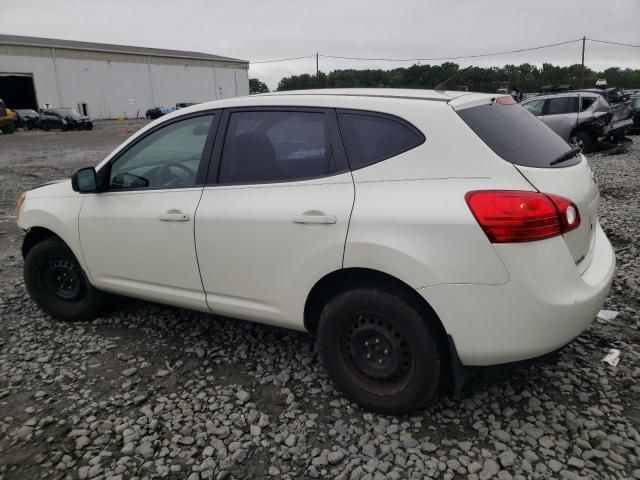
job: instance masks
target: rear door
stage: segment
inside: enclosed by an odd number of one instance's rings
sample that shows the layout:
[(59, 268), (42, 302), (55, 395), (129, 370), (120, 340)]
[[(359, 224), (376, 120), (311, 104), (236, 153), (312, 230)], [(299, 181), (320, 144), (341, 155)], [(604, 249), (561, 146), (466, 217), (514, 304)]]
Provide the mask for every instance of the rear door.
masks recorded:
[(211, 310), (219, 314), (302, 329), (304, 306), (309, 291), (324, 275), (342, 268), (344, 248), (354, 197), (353, 181), (339, 137), (335, 110), (313, 108), (258, 108), (225, 110), (214, 150), (214, 162), (196, 214), (195, 237), (198, 261), (207, 302)]
[(571, 133), (577, 124), (578, 118), (578, 102), (579, 98), (576, 96), (562, 96), (548, 99), (547, 103), (543, 112), (543, 122), (566, 141), (570, 138)]
[(561, 162), (555, 161), (572, 148), (568, 144), (555, 134), (544, 124), (537, 121), (516, 104), (501, 104), (489, 101), (488, 104), (457, 108), (457, 113), (493, 151), (505, 160), (513, 164), (528, 181), (540, 192), (562, 196), (572, 201), (578, 208), (581, 221), (580, 226), (564, 235), (567, 246), (580, 272), (584, 271), (588, 266), (595, 237), (599, 199), (599, 191), (593, 175), (586, 158), (580, 153)]

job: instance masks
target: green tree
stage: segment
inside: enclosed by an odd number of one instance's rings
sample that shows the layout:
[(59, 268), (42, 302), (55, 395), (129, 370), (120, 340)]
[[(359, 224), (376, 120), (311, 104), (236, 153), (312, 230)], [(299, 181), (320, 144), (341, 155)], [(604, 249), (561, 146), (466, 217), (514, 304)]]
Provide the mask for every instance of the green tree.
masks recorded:
[(270, 91), (267, 85), (258, 79), (254, 78), (250, 78), (249, 81), (249, 93), (252, 94), (267, 93)]
[[(440, 83), (451, 78), (447, 83), (447, 89), (456, 89), (464, 86), (473, 91), (495, 93), (500, 82), (507, 82), (525, 92), (536, 92), (544, 85), (570, 84), (579, 87), (589, 88), (595, 86), (595, 81), (599, 78), (606, 78), (609, 85), (625, 88), (640, 88), (640, 70), (613, 68), (600, 72), (593, 71), (586, 67), (583, 74), (579, 64), (563, 67), (545, 63), (541, 68), (527, 63), (516, 65), (506, 65), (502, 67), (474, 67), (462, 73), (457, 63), (447, 62), (440, 65), (425, 65), (417, 64), (404, 68), (395, 68), (391, 70), (373, 69), (357, 70), (353, 69), (335, 70), (327, 74), (320, 72), (320, 88), (344, 88), (367, 87), (381, 88), (385, 87), (431, 89)], [(313, 89), (318, 88), (318, 80), (315, 75), (303, 74), (282, 78), (278, 85), (278, 90)]]

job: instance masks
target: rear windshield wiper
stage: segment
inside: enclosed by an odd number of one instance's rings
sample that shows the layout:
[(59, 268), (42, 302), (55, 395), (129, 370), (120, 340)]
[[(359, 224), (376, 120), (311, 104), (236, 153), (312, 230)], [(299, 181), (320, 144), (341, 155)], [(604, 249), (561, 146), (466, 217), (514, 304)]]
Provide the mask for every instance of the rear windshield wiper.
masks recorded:
[(567, 151), (554, 160), (548, 165), (552, 166), (561, 163), (572, 158), (580, 153), (582, 149), (581, 148), (576, 146)]

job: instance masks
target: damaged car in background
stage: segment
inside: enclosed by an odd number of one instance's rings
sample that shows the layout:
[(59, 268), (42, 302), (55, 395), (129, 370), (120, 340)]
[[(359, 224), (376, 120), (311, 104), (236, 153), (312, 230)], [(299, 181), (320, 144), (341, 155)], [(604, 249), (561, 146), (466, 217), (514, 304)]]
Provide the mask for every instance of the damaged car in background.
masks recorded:
[(521, 105), (531, 113), (536, 116), (571, 145), (580, 147), (584, 153), (590, 152), (599, 144), (604, 142), (617, 144), (623, 140), (627, 132), (633, 124), (633, 112), (627, 103), (619, 103), (611, 106), (602, 92), (588, 91), (570, 91), (563, 93), (542, 95), (525, 100)]

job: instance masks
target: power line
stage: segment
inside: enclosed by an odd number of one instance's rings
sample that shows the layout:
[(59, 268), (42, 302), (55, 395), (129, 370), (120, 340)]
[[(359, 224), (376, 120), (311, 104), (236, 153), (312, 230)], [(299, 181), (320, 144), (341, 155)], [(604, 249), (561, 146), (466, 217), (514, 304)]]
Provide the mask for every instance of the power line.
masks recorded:
[(254, 64), (274, 63), (277, 62), (290, 61), (302, 59), (313, 58), (316, 56), (314, 55), (309, 55), (305, 56), (295, 57), (290, 58), (274, 59), (265, 60), (261, 61), (252, 61), (249, 63)]
[[(263, 64), (316, 58), (321, 57), (325, 58), (362, 61), (377, 61), (400, 62), (436, 61), (468, 59), (495, 56), (526, 52), (538, 50), (575, 43), (582, 42), (583, 38), (527, 48), (469, 55), (462, 55), (446, 57), (398, 58), (353, 57), (347, 56), (332, 55), (317, 53), (314, 55), (308, 55), (296, 57), (263, 60), (249, 62), (252, 64)], [(640, 45), (586, 38), (587, 41), (606, 44), (631, 47), (640, 49)]]
[(433, 61), (450, 60), (474, 58), (484, 57), (517, 53), (542, 49), (579, 42), (583, 39), (576, 39), (562, 42), (533, 47), (514, 50), (479, 54), (444, 57), (422, 58), (377, 58), (357, 57), (337, 56), (320, 54), (320, 56), (327, 58), (352, 60), (371, 61), (409, 62), (422, 61)]
[(623, 43), (608, 41), (592, 39), (589, 38), (586, 40), (599, 43), (616, 45), (623, 46), (638, 48), (640, 48), (640, 45), (631, 44)]

